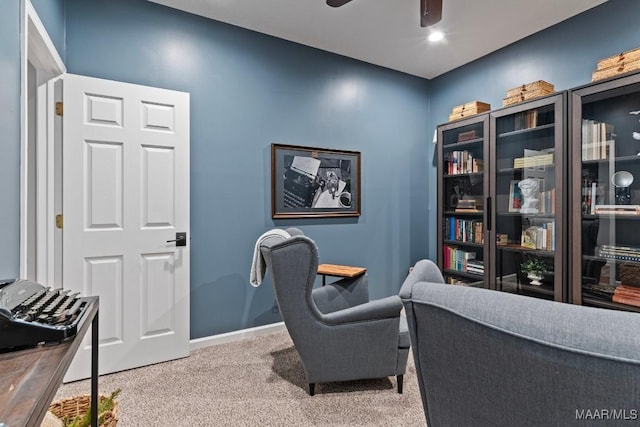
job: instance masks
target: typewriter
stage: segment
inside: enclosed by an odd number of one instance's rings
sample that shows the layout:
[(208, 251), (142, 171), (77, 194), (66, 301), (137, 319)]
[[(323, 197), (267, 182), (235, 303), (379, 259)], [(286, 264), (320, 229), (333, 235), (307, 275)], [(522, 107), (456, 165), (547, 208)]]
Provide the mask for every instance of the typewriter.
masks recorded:
[(74, 336), (77, 332), (80, 321), (82, 319), (89, 302), (87, 298), (78, 297), (78, 294), (72, 294), (67, 290), (48, 288), (40, 284), (26, 280), (7, 280), (0, 283), (0, 352), (17, 350), (42, 344), (59, 343)]
[(285, 208), (311, 208), (317, 186), (315, 184), (317, 174), (321, 161), (312, 157), (294, 156), (292, 163), (284, 175), (284, 184), (283, 203)]

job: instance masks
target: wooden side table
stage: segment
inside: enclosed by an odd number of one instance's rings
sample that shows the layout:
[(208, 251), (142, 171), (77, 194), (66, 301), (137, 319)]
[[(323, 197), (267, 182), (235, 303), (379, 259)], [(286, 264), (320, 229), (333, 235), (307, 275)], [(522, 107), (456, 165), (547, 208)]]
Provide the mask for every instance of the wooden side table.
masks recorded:
[(90, 301), (76, 335), (72, 338), (59, 344), (39, 346), (19, 351), (0, 353), (0, 425), (4, 424), (9, 427), (20, 426), (35, 427), (39, 426), (49, 407), (50, 402), (55, 395), (72, 360), (90, 326), (92, 332), (91, 343), (91, 426), (97, 427), (98, 423), (97, 411), (98, 395), (98, 330), (99, 302), (98, 297), (90, 297)]
[(317, 274), (324, 276), (323, 277), (322, 287), (326, 285), (326, 276), (330, 276), (347, 278), (351, 278), (359, 276), (366, 273), (367, 269), (363, 267), (347, 266), (343, 265), (327, 264), (319, 264)]

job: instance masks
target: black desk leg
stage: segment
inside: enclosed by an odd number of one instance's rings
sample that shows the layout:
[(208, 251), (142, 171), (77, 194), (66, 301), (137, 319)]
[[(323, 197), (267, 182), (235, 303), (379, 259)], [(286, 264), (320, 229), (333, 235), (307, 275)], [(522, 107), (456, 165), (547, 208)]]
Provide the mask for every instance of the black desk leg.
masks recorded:
[(92, 322), (92, 333), (91, 356), (91, 426), (98, 427), (98, 377), (99, 373), (98, 366), (98, 348), (99, 344), (98, 333), (98, 323), (99, 313), (97, 310)]

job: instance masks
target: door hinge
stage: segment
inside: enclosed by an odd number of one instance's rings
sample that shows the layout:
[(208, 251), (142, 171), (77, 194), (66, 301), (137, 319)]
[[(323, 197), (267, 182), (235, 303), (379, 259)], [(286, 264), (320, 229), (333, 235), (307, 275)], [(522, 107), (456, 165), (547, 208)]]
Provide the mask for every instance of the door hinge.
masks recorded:
[(57, 116), (63, 116), (63, 102), (56, 102), (55, 105), (55, 112)]
[(62, 229), (63, 227), (63, 215), (61, 214), (57, 214), (55, 217), (55, 223), (57, 228)]

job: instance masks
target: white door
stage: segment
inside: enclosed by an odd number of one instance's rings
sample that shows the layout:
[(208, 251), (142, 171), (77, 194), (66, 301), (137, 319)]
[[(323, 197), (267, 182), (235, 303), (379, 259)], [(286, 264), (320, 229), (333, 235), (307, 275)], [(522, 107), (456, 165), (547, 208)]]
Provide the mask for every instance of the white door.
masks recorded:
[[(189, 245), (179, 247), (175, 241), (177, 232), (189, 233), (189, 94), (161, 89), (67, 74), (63, 80), (64, 111), (63, 116), (63, 287), (87, 295), (99, 295), (99, 372), (103, 374), (188, 356), (189, 351)], [(90, 340), (87, 336), (64, 380), (69, 381), (88, 377), (90, 373)]]

